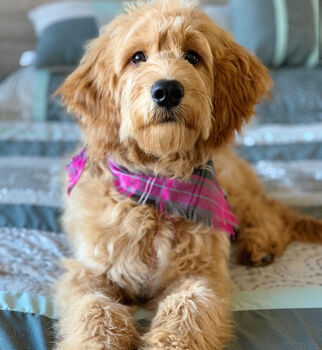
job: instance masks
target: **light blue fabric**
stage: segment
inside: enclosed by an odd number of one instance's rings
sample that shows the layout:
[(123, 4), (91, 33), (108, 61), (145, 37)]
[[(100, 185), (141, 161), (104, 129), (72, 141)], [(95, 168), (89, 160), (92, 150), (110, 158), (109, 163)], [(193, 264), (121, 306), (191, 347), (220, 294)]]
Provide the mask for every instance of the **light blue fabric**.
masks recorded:
[(275, 11), (275, 20), (276, 32), (275, 47), (275, 51), (273, 61), (273, 66), (277, 67), (281, 65), (285, 60), (287, 52), (288, 25), (287, 12), (286, 0), (273, 0)]
[[(312, 51), (307, 60), (306, 65), (309, 67), (313, 67), (317, 65), (319, 60), (319, 37), (322, 41), (322, 29), (320, 33), (319, 32), (319, 20), (321, 23), (321, 29), (322, 27), (322, 20), (320, 20), (320, 14), (322, 10), (322, 8), (320, 10), (319, 7), (319, 0), (311, 0), (313, 9), (314, 11), (314, 20), (315, 36), (314, 41), (315, 39), (315, 44)], [(320, 1), (321, 5), (322, 7), (322, 4)]]
[(62, 232), (62, 228), (60, 226), (60, 222), (59, 218), (61, 213), (61, 210), (57, 208), (33, 205), (17, 204), (0, 204), (0, 227), (9, 227), (24, 228), (31, 229), (42, 230), (55, 233), (58, 232)]
[(277, 34), (276, 30), (275, 15), (274, 8), (272, 0), (245, 0), (230, 0), (232, 20), (232, 34), (238, 43), (257, 55), (265, 65), (270, 65), (274, 62), (276, 43), (276, 38)]
[(33, 86), (33, 107), (32, 116), (34, 120), (38, 121), (42, 121), (46, 119), (47, 107), (47, 95), (48, 87), (50, 76), (50, 71), (43, 69), (36, 69)]
[(45, 141), (47, 142), (37, 141), (32, 142), (26, 141), (0, 141), (0, 156), (39, 156), (54, 157), (63, 156), (68, 154), (72, 154), (75, 149), (77, 145), (77, 142), (69, 141), (65, 142)]
[(313, 160), (322, 160), (322, 143), (316, 142), (309, 142), (307, 143), (282, 144), (268, 145), (264, 145), (244, 146), (240, 147), (236, 150), (238, 154), (244, 158), (248, 161), (252, 163), (256, 163), (262, 160), (279, 160), (283, 161), (300, 160), (310, 159)]
[(261, 59), (263, 63), (269, 66), (278, 67), (285, 65), (290, 66), (307, 66), (308, 64), (312, 67), (316, 66), (318, 62), (316, 55), (318, 28), (316, 18), (316, 7), (315, 0), (237, 0), (230, 0), (232, 16), (232, 32), (238, 43), (252, 51)]
[(113, 17), (119, 14), (123, 7), (123, 5), (122, 1), (104, 1), (106, 2), (100, 1), (93, 1), (91, 4), (93, 11), (96, 15), (97, 16), (101, 16), (107, 14)]
[(38, 294), (20, 293), (12, 293), (4, 291), (0, 291), (0, 310), (17, 311), (27, 313), (32, 313), (42, 315), (51, 318), (57, 318), (57, 313), (53, 303), (52, 299)]
[(261, 289), (246, 291), (242, 291), (235, 294), (233, 298), (234, 308), (233, 306), (234, 311), (256, 310), (283, 309), (319, 308), (322, 308), (322, 286), (309, 286), (311, 287), (295, 288), (290, 287), (288, 288), (281, 288)]

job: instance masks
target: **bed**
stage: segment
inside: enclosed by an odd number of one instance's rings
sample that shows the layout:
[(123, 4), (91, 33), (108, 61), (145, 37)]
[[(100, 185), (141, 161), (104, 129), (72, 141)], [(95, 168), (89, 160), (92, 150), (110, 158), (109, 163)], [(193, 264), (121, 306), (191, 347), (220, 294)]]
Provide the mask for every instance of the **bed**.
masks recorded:
[[(66, 65), (63, 71), (46, 67), (28, 67), (16, 72), (15, 78), (10, 77), (0, 85), (0, 310), (0, 349), (10, 350), (35, 349), (54, 349), (56, 312), (52, 298), (51, 287), (63, 271), (59, 260), (71, 254), (59, 219), (62, 210), (61, 195), (62, 191), (61, 176), (70, 158), (81, 139), (80, 131), (73, 116), (67, 114), (62, 107), (58, 98), (50, 98), (53, 92), (65, 78), (73, 65)], [(322, 96), (318, 87), (322, 86), (322, 68), (313, 70), (302, 67), (286, 67), (271, 70), (276, 85), (271, 101), (262, 103), (257, 110), (257, 117), (253, 123), (245, 127), (241, 135), (236, 135), (235, 151), (249, 161), (260, 177), (269, 194), (302, 212), (322, 218)], [(294, 242), (272, 266), (254, 268), (235, 265), (235, 247), (233, 243), (230, 266), (234, 292), (233, 303), (236, 337), (227, 349), (272, 350), (317, 350), (322, 348), (322, 245), (306, 244)], [(150, 315), (143, 309), (138, 309), (134, 315), (142, 327), (148, 325)], [(18, 92), (29, 90), (29, 95), (18, 96)]]

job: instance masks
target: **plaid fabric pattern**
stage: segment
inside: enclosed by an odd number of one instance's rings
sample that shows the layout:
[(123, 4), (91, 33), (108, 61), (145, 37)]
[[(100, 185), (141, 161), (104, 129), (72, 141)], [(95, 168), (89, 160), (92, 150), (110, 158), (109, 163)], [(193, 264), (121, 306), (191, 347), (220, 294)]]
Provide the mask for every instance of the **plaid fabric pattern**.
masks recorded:
[(68, 177), (68, 185), (67, 192), (69, 196), (72, 189), (77, 183), (83, 171), (87, 158), (86, 152), (85, 149), (82, 149), (79, 154), (72, 158), (71, 162), (68, 165), (66, 169)]
[[(238, 228), (238, 222), (236, 217), (232, 212), (228, 204), (224, 194), (216, 179), (213, 165), (211, 161), (199, 168), (195, 169), (191, 177), (186, 181), (137, 173), (132, 173), (109, 159), (108, 162), (109, 168), (114, 177), (114, 184), (117, 190), (126, 197), (129, 197), (140, 204), (144, 204), (153, 206), (162, 213), (167, 213), (179, 216), (188, 219), (195, 223), (200, 223), (218, 230), (224, 231), (230, 234), (234, 234), (234, 230)], [(67, 167), (68, 179), (69, 183), (68, 190), (68, 195), (77, 183), (81, 175), (86, 162), (86, 153), (84, 149), (76, 156), (75, 156)]]
[(200, 223), (218, 230), (224, 231), (230, 234), (234, 234), (234, 230), (238, 227), (238, 222), (236, 217), (232, 212), (228, 204), (224, 194), (217, 181), (216, 181), (213, 163), (210, 161), (200, 168), (196, 168), (188, 181), (155, 176), (130, 172), (109, 159), (108, 163), (110, 170), (114, 176), (114, 184), (119, 192), (141, 204), (145, 204), (155, 206), (159, 211), (183, 217), (196, 223)]

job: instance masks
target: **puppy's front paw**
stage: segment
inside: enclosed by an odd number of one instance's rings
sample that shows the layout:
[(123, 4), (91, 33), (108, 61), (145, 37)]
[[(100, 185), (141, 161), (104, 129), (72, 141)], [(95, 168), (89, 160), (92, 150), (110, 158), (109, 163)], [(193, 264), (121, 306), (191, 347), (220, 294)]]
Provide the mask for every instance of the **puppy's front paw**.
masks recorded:
[(180, 336), (169, 333), (167, 330), (160, 330), (156, 329), (151, 331), (144, 336), (144, 345), (141, 350), (190, 350), (187, 343), (187, 339), (181, 339)]
[(77, 299), (79, 304), (75, 304), (73, 312), (60, 322), (60, 341), (55, 350), (133, 350), (139, 342), (139, 335), (136, 330), (134, 322), (128, 308), (125, 306), (112, 301), (108, 297), (97, 295), (86, 295)]

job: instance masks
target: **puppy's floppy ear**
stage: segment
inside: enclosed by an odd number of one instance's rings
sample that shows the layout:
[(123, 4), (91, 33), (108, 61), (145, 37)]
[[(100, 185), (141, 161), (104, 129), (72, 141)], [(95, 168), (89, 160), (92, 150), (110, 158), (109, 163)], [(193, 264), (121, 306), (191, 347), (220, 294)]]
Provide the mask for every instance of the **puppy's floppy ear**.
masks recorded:
[(92, 41), (88, 47), (86, 52), (79, 66), (73, 73), (68, 76), (66, 80), (56, 93), (60, 95), (64, 104), (66, 104), (69, 111), (80, 117), (80, 122), (84, 135), (85, 144), (88, 152), (93, 158), (100, 159), (107, 156), (108, 152), (113, 150), (119, 143), (118, 133), (120, 121), (120, 113), (115, 103), (113, 92), (115, 89), (115, 77), (113, 65), (113, 56), (109, 42), (108, 33)]
[(272, 83), (267, 70), (254, 55), (250, 54), (247, 50), (235, 43), (229, 34), (217, 27), (215, 29), (216, 34), (209, 39), (214, 61), (214, 89), (213, 112), (214, 119), (212, 132), (210, 138), (212, 145), (217, 146), (226, 142), (233, 136), (235, 130), (240, 131), (243, 123), (248, 121), (254, 112), (254, 107), (258, 103), (260, 98), (267, 95)]

